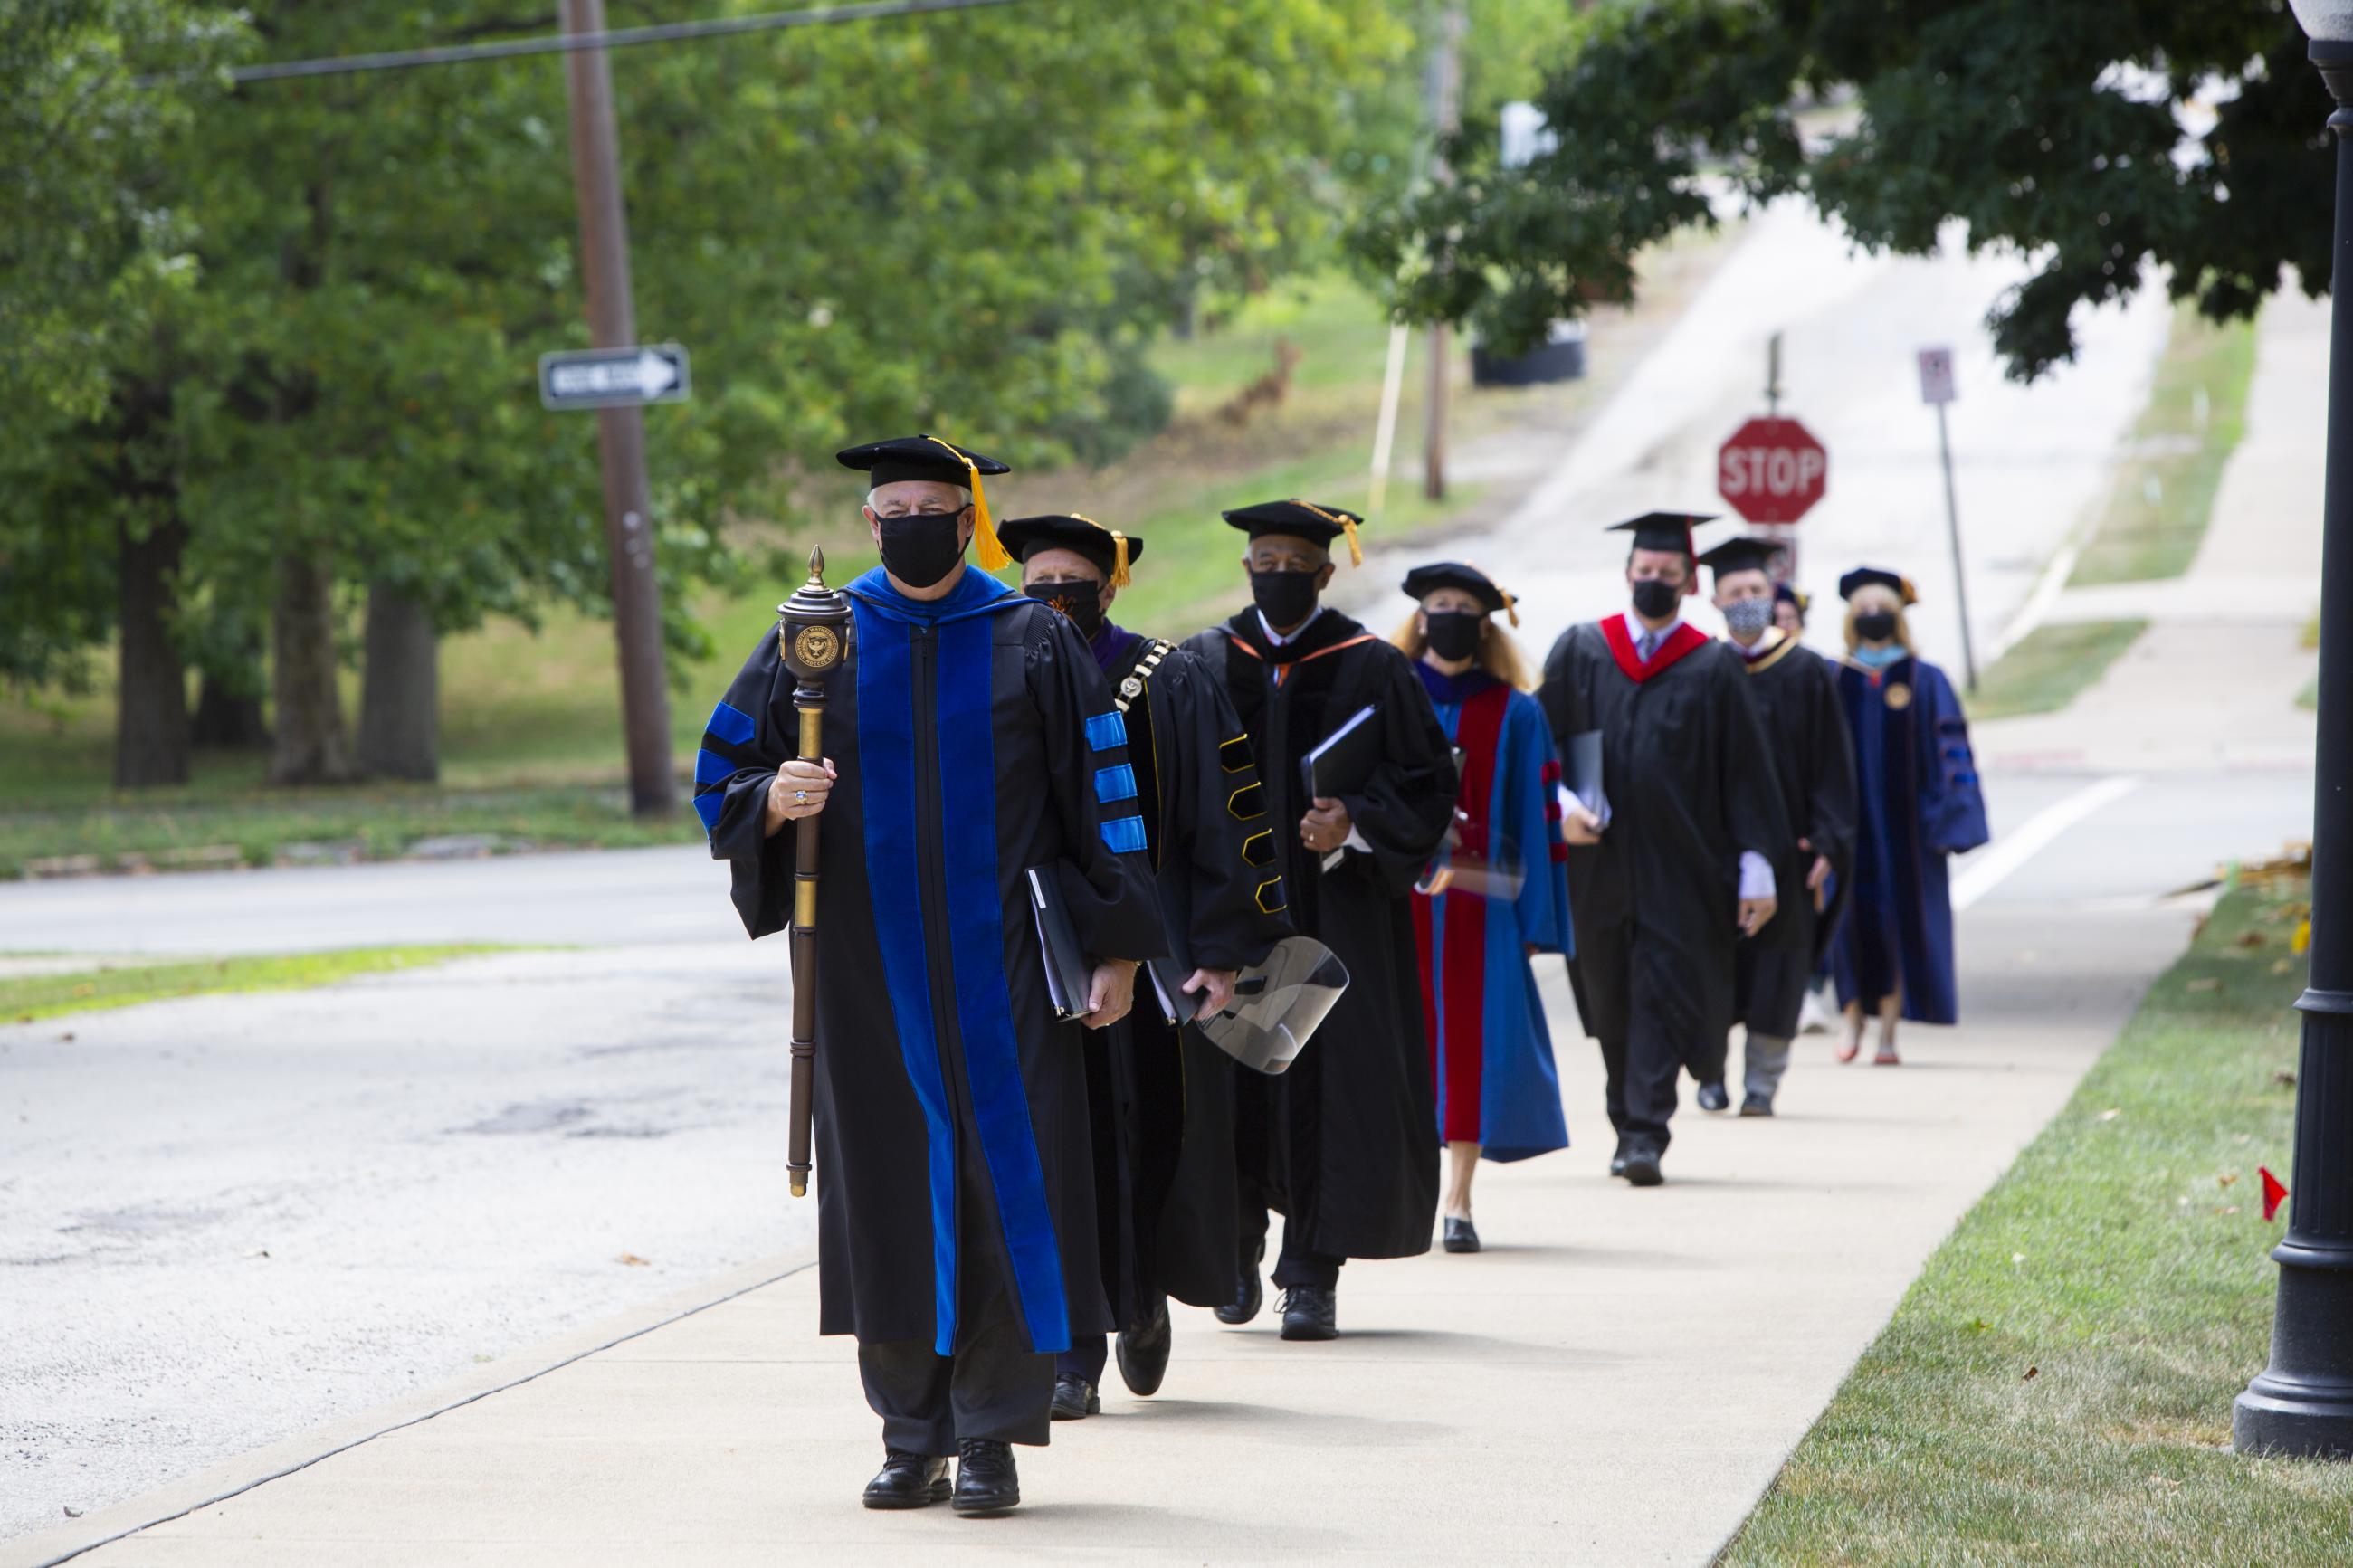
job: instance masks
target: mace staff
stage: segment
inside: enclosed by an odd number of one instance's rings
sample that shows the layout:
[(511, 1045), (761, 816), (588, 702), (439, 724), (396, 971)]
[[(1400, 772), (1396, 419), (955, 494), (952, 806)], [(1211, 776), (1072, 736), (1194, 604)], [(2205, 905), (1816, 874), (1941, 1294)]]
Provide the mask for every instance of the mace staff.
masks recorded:
[[(790, 1190), (794, 1196), (805, 1195), (810, 1173), (818, 976), (816, 948), (819, 877), (819, 820), (814, 815), (796, 821), (793, 913), (789, 957), (793, 980), (787, 1167)], [(808, 581), (778, 607), (780, 654), (797, 680), (793, 700), (797, 720), (797, 761), (822, 764), (826, 682), (842, 661), (850, 611), (847, 597), (825, 585), (822, 550), (811, 551)]]

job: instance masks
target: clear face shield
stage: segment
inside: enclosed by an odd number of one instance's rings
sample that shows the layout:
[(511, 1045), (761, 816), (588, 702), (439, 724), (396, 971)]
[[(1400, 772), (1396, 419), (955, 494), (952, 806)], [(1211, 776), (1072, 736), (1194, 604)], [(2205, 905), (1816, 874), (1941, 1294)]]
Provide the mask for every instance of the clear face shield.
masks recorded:
[[(1308, 937), (1293, 936), (1278, 942), (1264, 961), (1240, 973), (1229, 1007), (1195, 1026), (1215, 1046), (1248, 1068), (1273, 1077), (1286, 1071), (1345, 990), (1350, 978), (1343, 963), (1324, 945)], [(1172, 1022), (1190, 1012), (1184, 996), (1173, 993), (1156, 965), (1154, 972), (1165, 1016)]]

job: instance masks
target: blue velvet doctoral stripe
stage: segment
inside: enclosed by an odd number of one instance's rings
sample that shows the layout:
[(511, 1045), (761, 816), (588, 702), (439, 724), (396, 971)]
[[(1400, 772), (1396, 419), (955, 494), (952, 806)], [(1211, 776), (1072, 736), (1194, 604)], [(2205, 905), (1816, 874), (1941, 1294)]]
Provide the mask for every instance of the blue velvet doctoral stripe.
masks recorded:
[(753, 738), (756, 727), (751, 716), (723, 700), (716, 704), (706, 727), (709, 731), (729, 744), (743, 745)]
[(744, 765), (705, 749), (698, 749), (693, 777), (698, 784), (724, 782)]
[(692, 801), (695, 811), (705, 827), (707, 836), (714, 832), (725, 804), (725, 792), (723, 786), (695, 795)]
[(1127, 736), (1123, 716), (1115, 710), (1085, 719), (1084, 732), (1091, 748), (1099, 752), (1117, 749), (1127, 744)]
[(1094, 787), (1099, 803), (1108, 805), (1137, 797), (1139, 792), (1136, 775), (1132, 765), (1124, 763), (1115, 767), (1097, 770), (1094, 775)]
[(955, 1134), (939, 1055), (930, 987), (917, 858), (913, 674), (909, 627), (852, 598), (856, 616), (859, 761), (869, 879), (878, 946), (904, 1065), (925, 1122), (934, 1274), (935, 1353), (952, 1355), (956, 1334), (957, 1256)]
[(1105, 820), (1101, 823), (1099, 832), (1103, 843), (1114, 853), (1143, 852), (1148, 847), (1147, 835), (1140, 815), (1132, 815)]
[(1013, 1279), (1033, 1352), (1058, 1352), (1071, 1344), (1061, 1262), (1021, 1068), (1005, 965), (1004, 907), (999, 868), (991, 689), (993, 628), (988, 618), (975, 617), (942, 626), (938, 711), (941, 773), (959, 782), (955, 821), (944, 825), (947, 896), (959, 1032), (983, 1152), (992, 1179)]

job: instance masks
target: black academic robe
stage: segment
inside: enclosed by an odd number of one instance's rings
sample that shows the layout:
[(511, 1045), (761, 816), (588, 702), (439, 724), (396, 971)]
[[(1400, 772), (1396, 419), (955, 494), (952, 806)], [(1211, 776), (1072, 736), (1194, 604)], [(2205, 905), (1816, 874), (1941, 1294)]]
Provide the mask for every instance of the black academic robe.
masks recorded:
[[(1204, 1308), (1224, 1304), (1236, 1293), (1238, 1258), (1233, 1063), (1193, 1028), (1168, 1024), (1147, 975), (1139, 977), (1135, 1005), (1125, 1020), (1090, 1037), (1087, 1057), (1094, 1121), (1100, 1243), (1114, 1320), (1131, 1327), (1165, 1296)], [(1109, 627), (1105, 674), (1126, 721), (1155, 879), (1175, 951), (1194, 966), (1236, 970), (1259, 963), (1292, 928), (1278, 906), (1262, 908), (1260, 890), (1276, 876), (1273, 834), (1264, 820), (1245, 821), (1229, 804), (1258, 782), (1250, 745), (1225, 692), (1195, 656), (1170, 644)]]
[[(1273, 647), (1252, 609), (1187, 643), (1224, 685), (1257, 756), (1261, 789), (1240, 794), (1233, 808), (1271, 833), (1281, 882), (1269, 881), (1266, 902), (1286, 898), (1293, 927), (1328, 946), (1347, 968), (1352, 983), (1289, 1070), (1273, 1079), (1237, 1068), (1240, 1174), (1252, 1190), (1286, 1215), (1285, 1246), (1321, 1256), (1373, 1258), (1422, 1254), (1429, 1247), (1439, 1187), (1434, 1101), (1409, 894), (1451, 826), (1457, 784), (1451, 747), (1408, 658), (1350, 618), (1326, 608), (1284, 647)], [(1303, 756), (1366, 705), (1376, 707), (1385, 758), (1361, 793), (1339, 796), (1370, 853), (1350, 849), (1329, 873), (1300, 840)]]
[[(1787, 858), (1774, 861), (1779, 910), (1761, 933), (1739, 943), (1736, 1007), (1739, 1020), (1753, 1034), (1786, 1038), (1795, 1036), (1804, 994), (1828, 948), (1853, 871), (1857, 806), (1855, 759), (1831, 662), (1783, 637), (1755, 660), (1742, 656), (1748, 692), (1757, 710), (1791, 831)], [(1832, 866), (1821, 910), (1804, 883), (1817, 852)], [(1799, 838), (1813, 847), (1799, 850)]]
[[(1644, 666), (1635, 658), (1624, 615), (1565, 632), (1548, 657), (1539, 697), (1565, 756), (1573, 736), (1598, 729), (1602, 733), (1603, 788), (1613, 813), (1599, 845), (1569, 847), (1568, 873), (1577, 951), (1569, 964), (1574, 992), (1587, 1032), (1626, 1057), (1639, 1079), (1645, 1064), (1664, 1064), (1670, 1115), (1674, 1070), (1719, 1050), (1731, 1023), (1740, 854), (1756, 851), (1776, 867), (1777, 892), (1788, 897), (1783, 872), (1795, 857), (1770, 755), (1737, 654), (1683, 625)], [(1663, 1129), (1664, 1116), (1637, 1109), (1634, 1120), (1651, 1133)]]
[[(1146, 959), (1165, 950), (1121, 719), (1092, 654), (1064, 617), (974, 570), (936, 603), (904, 599), (877, 569), (848, 587), (855, 616), (844, 663), (829, 677), (821, 738), (839, 776), (820, 822), (815, 1153), (819, 1205), (820, 1331), (876, 1342), (920, 1340), (948, 1355), (959, 1342), (959, 1319), (1002, 1290), (1034, 1352), (1057, 1351), (1111, 1326), (1100, 1279), (1081, 1026), (1055, 1019), (1024, 873), (1050, 867), (1083, 945), (1096, 957)], [(785, 929), (791, 920), (793, 833), (762, 837), (764, 792), (777, 765), (797, 754), (792, 678), (767, 634), (715, 709), (698, 759), (695, 805), (733, 876), (733, 901), (754, 938)]]

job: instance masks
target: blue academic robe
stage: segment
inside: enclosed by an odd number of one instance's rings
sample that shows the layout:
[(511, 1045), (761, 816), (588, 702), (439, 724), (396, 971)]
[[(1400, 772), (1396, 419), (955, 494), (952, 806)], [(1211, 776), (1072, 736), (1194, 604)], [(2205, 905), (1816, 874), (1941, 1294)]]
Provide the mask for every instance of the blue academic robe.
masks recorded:
[(1440, 1140), (1478, 1142), (1485, 1158), (1509, 1162), (1559, 1149), (1568, 1143), (1552, 1047), (1527, 950), (1566, 954), (1574, 948), (1556, 788), (1561, 775), (1545, 714), (1535, 700), (1476, 669), (1456, 679), (1418, 663), (1442, 729), (1464, 754), (1456, 829), (1445, 859), (1446, 890), (1414, 900), (1426, 1036), (1430, 1043)]
[(1850, 903), (1831, 956), (1840, 1000), (1875, 1012), (1883, 997), (1900, 989), (1904, 1019), (1949, 1025), (1958, 1017), (1947, 857), (1975, 848), (1989, 838), (1985, 807), (1961, 705), (1945, 674), (1933, 665), (1907, 657), (1878, 671), (1847, 661), (1837, 671), (1841, 698), (1854, 744), (1859, 788), (1859, 826)]

